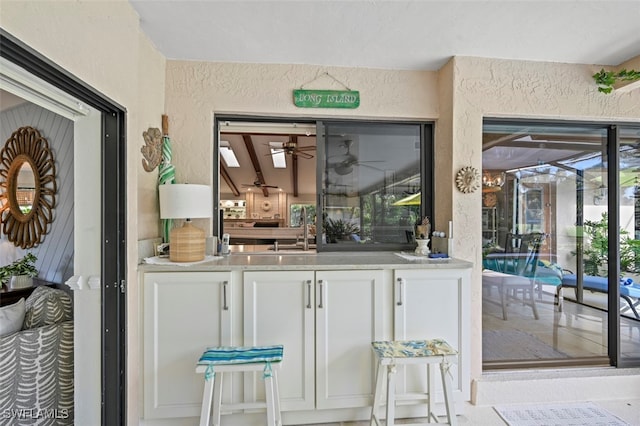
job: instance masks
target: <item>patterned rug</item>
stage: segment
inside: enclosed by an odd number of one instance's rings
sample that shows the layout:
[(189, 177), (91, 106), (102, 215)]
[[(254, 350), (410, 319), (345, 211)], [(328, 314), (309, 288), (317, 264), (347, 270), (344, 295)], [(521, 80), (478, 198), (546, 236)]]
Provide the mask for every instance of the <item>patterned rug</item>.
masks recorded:
[(568, 358), (568, 355), (560, 351), (545, 343), (535, 336), (531, 334), (518, 330), (487, 330), (483, 332), (483, 361), (529, 360), (542, 359), (547, 359)]
[(586, 426), (590, 425), (613, 426), (631, 426), (606, 410), (591, 402), (583, 403), (545, 404), (510, 405), (500, 406), (493, 406), (496, 411), (509, 426)]

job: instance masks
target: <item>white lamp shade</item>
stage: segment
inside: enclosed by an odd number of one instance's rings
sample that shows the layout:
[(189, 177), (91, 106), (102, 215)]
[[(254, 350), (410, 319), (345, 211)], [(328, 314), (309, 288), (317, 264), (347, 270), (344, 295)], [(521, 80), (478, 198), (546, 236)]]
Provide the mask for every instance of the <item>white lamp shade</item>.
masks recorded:
[(212, 187), (207, 185), (189, 184), (164, 184), (159, 186), (160, 216), (163, 219), (180, 219), (203, 218), (210, 218), (213, 213), (213, 206)]

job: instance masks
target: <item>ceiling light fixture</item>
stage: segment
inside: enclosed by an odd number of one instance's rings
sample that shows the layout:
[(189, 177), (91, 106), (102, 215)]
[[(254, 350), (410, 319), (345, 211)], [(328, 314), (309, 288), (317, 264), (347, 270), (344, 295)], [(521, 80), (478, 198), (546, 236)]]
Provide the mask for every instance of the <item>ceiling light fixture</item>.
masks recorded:
[(506, 176), (504, 172), (492, 172), (487, 170), (483, 170), (482, 177), (482, 183), (484, 187), (492, 188), (495, 187), (501, 187), (505, 184)]
[(220, 141), (220, 154), (223, 158), (227, 167), (236, 168), (240, 167), (240, 165), (235, 154), (231, 148), (229, 141)]
[(273, 167), (276, 168), (286, 168), (286, 156), (287, 150), (283, 146), (283, 142), (269, 142), (268, 145), (270, 149), (272, 159)]

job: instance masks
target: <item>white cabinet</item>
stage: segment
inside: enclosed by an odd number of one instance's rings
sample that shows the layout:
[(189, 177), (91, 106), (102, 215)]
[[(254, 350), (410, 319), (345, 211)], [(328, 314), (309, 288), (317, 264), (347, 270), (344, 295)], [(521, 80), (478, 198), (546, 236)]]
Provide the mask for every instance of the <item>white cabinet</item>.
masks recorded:
[(143, 344), (144, 374), (144, 417), (148, 419), (160, 418), (199, 417), (203, 390), (203, 376), (194, 372), (199, 357), (207, 346), (228, 345), (232, 343), (231, 313), (233, 309), (230, 272), (144, 273), (144, 340)]
[[(283, 367), (278, 373), (280, 398), (282, 411), (314, 409), (314, 388), (315, 345), (314, 338), (315, 317), (314, 306), (314, 271), (279, 271), (257, 272), (249, 271), (244, 273), (244, 345), (248, 346), (278, 344), (284, 344), (284, 356)], [(245, 398), (250, 401), (263, 398), (263, 387), (260, 382), (261, 376), (254, 374), (245, 374)]]
[[(443, 338), (460, 351), (459, 363), (452, 368), (455, 401), (468, 400), (470, 391), (469, 338), (469, 298), (470, 268), (316, 270), (244, 270), (232, 267), (229, 271), (211, 272), (182, 271), (172, 272), (144, 272), (143, 277), (143, 377), (144, 425), (176, 424), (187, 425), (200, 415), (204, 376), (194, 373), (196, 362), (207, 346), (284, 344), (284, 358), (279, 377), (281, 407), (287, 424), (299, 424), (362, 420), (368, 417), (373, 395), (375, 366), (371, 344), (374, 340)], [(223, 397), (227, 402), (249, 402), (265, 398), (261, 374), (238, 374), (224, 384)], [(424, 390), (424, 368), (400, 372), (397, 383), (399, 393)], [(229, 424), (260, 425), (264, 418), (255, 414), (255, 419), (239, 414), (228, 417)], [(407, 413), (419, 414), (419, 405), (406, 405)]]
[[(395, 340), (442, 338), (459, 351), (458, 364), (451, 367), (454, 399), (458, 402), (470, 399), (470, 370), (469, 347), (470, 269), (435, 269), (427, 271), (414, 270), (394, 270), (394, 324), (393, 331)], [(425, 371), (414, 366), (408, 366), (404, 372), (399, 375), (398, 392), (424, 392), (426, 380)], [(437, 400), (442, 401), (441, 383), (436, 379)]]
[[(384, 276), (384, 271), (359, 270), (355, 271), (278, 271), (255, 272), (249, 271), (244, 273), (244, 333), (246, 345), (284, 344), (284, 361), (279, 377), (280, 393), (283, 411), (366, 407), (371, 404), (374, 368), (371, 341), (382, 337), (382, 317), (381, 313)], [(256, 376), (245, 382), (245, 397), (253, 398), (260, 389)]]
[(384, 285), (384, 271), (364, 270), (355, 271), (316, 271), (316, 363), (316, 409), (358, 407), (366, 407), (371, 405), (374, 385), (374, 357), (370, 342), (383, 338), (382, 296)]

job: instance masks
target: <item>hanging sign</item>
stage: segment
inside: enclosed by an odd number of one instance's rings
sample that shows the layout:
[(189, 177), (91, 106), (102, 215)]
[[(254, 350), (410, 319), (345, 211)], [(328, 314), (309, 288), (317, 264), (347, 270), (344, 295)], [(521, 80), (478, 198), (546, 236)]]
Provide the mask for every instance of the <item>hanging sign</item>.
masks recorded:
[(358, 107), (360, 103), (359, 91), (354, 91), (348, 90), (344, 91), (336, 90), (306, 90), (301, 89), (293, 91), (294, 104), (298, 107), (305, 108), (344, 108), (353, 109)]

